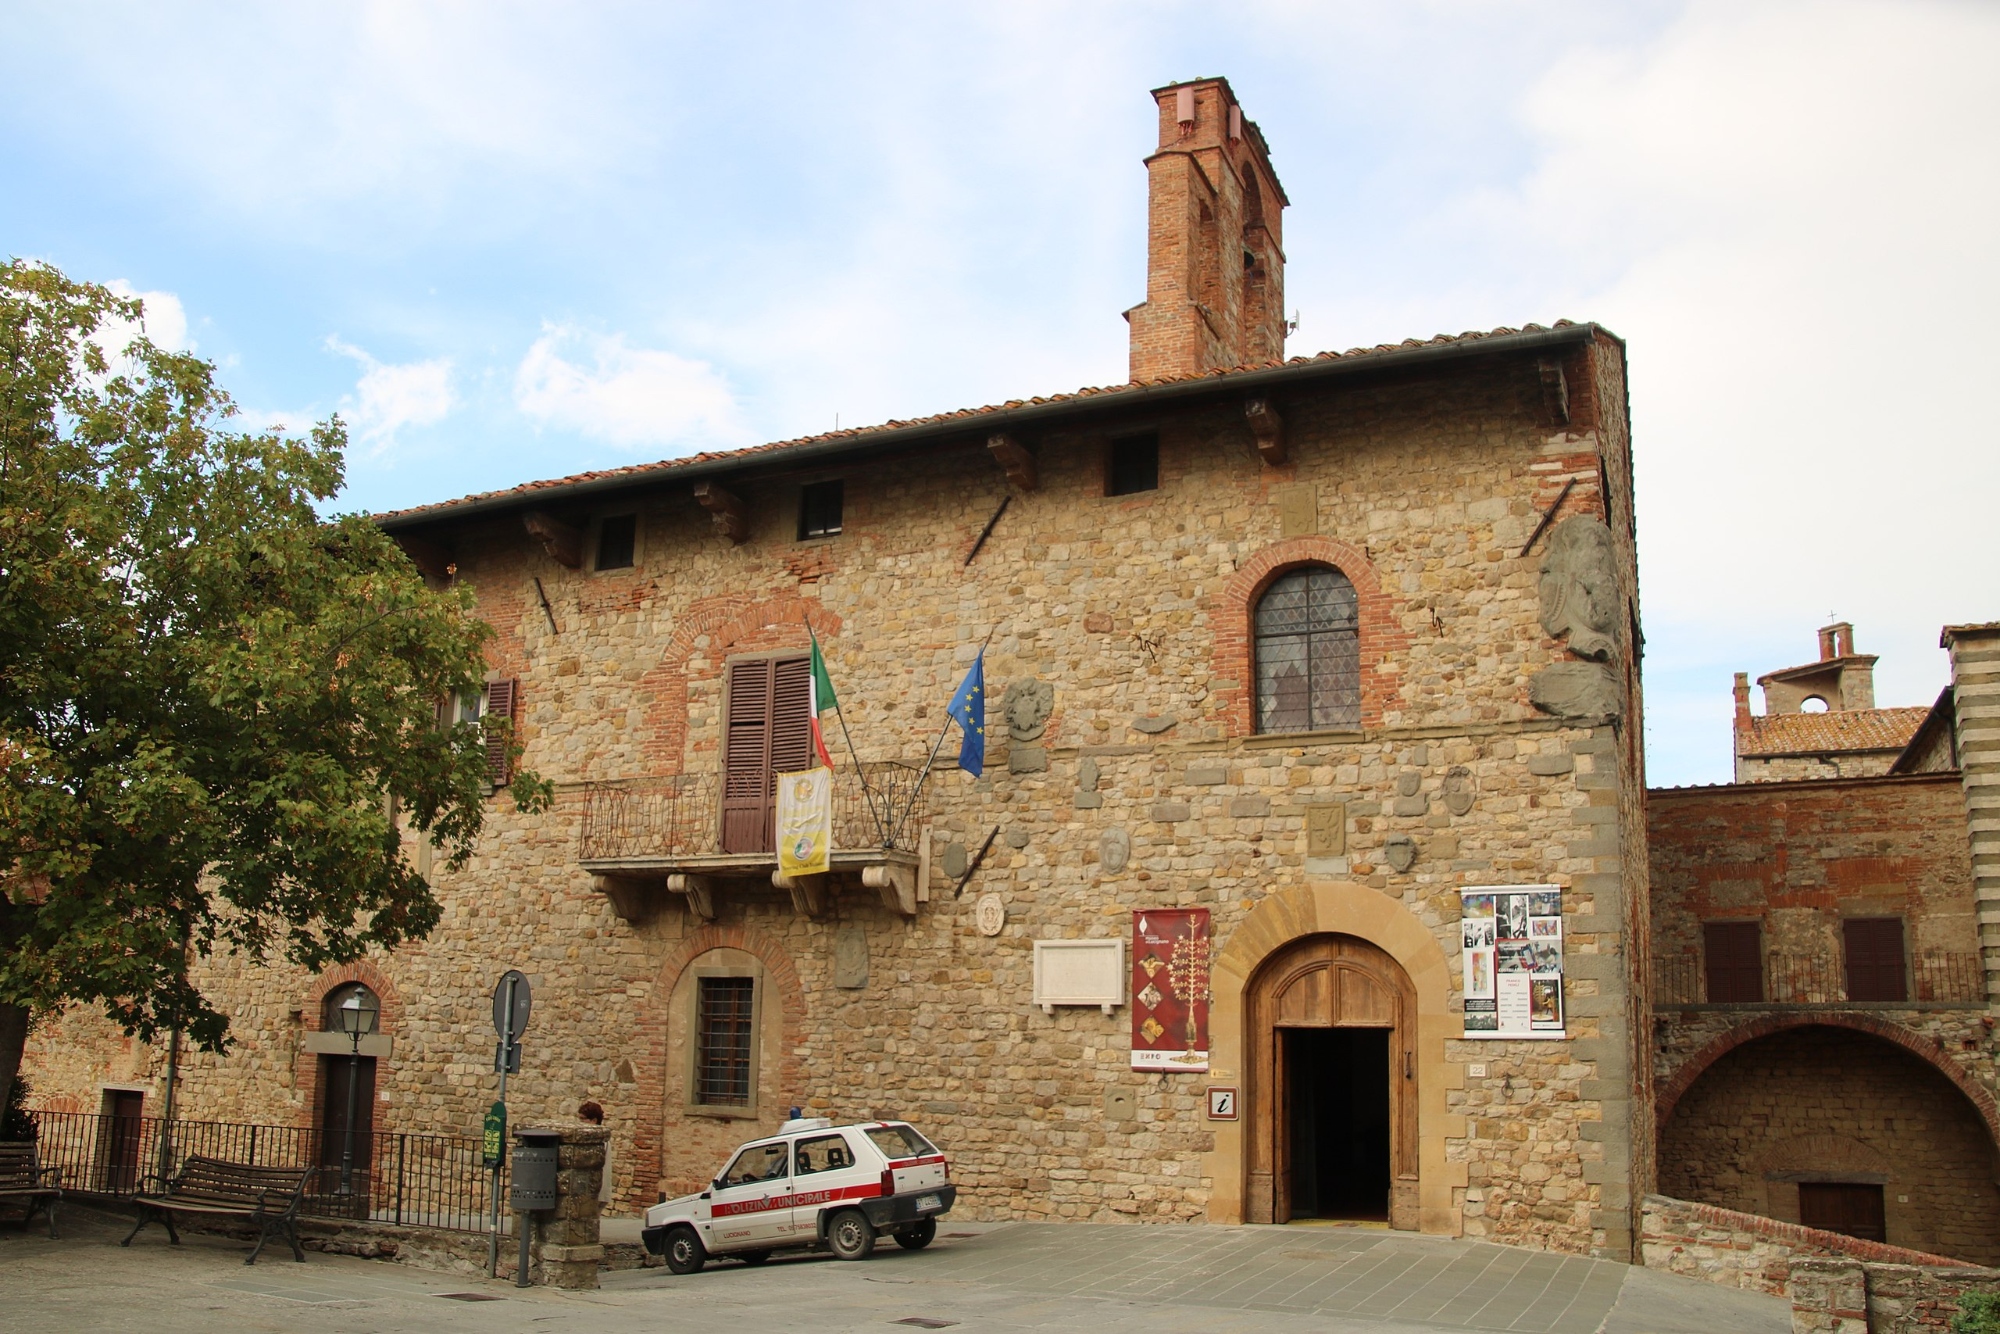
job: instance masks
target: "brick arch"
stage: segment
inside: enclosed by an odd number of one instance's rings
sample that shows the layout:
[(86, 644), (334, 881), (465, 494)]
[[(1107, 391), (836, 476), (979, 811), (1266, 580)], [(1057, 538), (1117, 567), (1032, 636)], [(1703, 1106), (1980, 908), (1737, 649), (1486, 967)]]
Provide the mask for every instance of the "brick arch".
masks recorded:
[(1663, 1134), (1678, 1103), (1705, 1072), (1726, 1054), (1757, 1040), (1790, 1030), (1811, 1027), (1843, 1028), (1882, 1039), (1924, 1060), (1960, 1091), (1972, 1104), (1996, 1146), (2000, 1146), (2000, 1107), (1992, 1093), (1970, 1076), (1937, 1041), (1901, 1025), (1861, 1013), (1767, 1014), (1732, 1028), (1697, 1050), (1656, 1091), (1656, 1133)]
[(1254, 676), (1252, 618), (1257, 600), (1280, 575), (1303, 565), (1333, 565), (1350, 580), (1357, 594), (1362, 727), (1379, 726), (1394, 683), (1387, 662), (1408, 646), (1409, 638), (1395, 618), (1393, 603), (1368, 555), (1360, 548), (1334, 538), (1313, 535), (1272, 543), (1245, 560), (1210, 601), (1213, 677), (1230, 684), (1216, 688), (1220, 714), (1233, 735), (1245, 735), (1254, 731)]
[(703, 636), (709, 639), (708, 650), (717, 657), (715, 672), (720, 672), (720, 657), (732, 650), (749, 651), (807, 646), (806, 625), (823, 641), (838, 636), (843, 620), (818, 600), (782, 592), (763, 599), (741, 595), (726, 595), (697, 601), (681, 616), (656, 665), (641, 679), (641, 694), (647, 701), (645, 752), (651, 774), (673, 774), (683, 771), (687, 745), (688, 663)]
[(668, 1006), (683, 974), (695, 960), (716, 949), (737, 949), (758, 957), (780, 1006), (782, 1049), (778, 1069), (778, 1088), (802, 1102), (805, 1078), (799, 1052), (804, 1043), (806, 1003), (804, 983), (780, 940), (741, 923), (707, 923), (690, 933), (661, 966), (645, 1016), (635, 1027), (642, 1041), (643, 1062), (636, 1071), (635, 1106), (645, 1109), (634, 1122), (634, 1162), (651, 1168), (652, 1178), (635, 1171), (630, 1202), (641, 1206), (653, 1203), (640, 1181), (665, 1176), (664, 1144), (669, 1024)]
[(302, 1015), (304, 1027), (310, 1031), (320, 1031), (325, 997), (335, 989), (351, 982), (360, 982), (374, 992), (381, 1006), (377, 1032), (390, 1034), (401, 1016), (401, 1000), (393, 983), (372, 961), (361, 959), (326, 970), (308, 986), (306, 1007)]

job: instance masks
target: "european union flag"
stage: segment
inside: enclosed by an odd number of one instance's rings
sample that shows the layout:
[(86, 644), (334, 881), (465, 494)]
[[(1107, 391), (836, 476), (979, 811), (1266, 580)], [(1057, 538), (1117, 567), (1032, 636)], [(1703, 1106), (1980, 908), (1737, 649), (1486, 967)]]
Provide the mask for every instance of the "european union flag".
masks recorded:
[(983, 649), (947, 706), (948, 715), (960, 725), (963, 735), (959, 761), (960, 768), (978, 777), (982, 774), (985, 750), (984, 727), (984, 703)]

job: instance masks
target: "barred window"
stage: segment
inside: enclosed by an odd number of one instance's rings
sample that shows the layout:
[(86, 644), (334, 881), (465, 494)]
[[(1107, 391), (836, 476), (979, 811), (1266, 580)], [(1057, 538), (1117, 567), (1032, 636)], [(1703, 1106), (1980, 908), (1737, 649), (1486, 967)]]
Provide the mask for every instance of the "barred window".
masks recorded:
[(1257, 731), (1266, 733), (1357, 728), (1360, 722), (1358, 599), (1351, 581), (1338, 570), (1324, 565), (1293, 570), (1272, 583), (1258, 602), (1254, 617)]
[(702, 977), (698, 979), (696, 1026), (695, 1102), (704, 1105), (749, 1106), (752, 1094), (751, 1083), (755, 978), (745, 977)]

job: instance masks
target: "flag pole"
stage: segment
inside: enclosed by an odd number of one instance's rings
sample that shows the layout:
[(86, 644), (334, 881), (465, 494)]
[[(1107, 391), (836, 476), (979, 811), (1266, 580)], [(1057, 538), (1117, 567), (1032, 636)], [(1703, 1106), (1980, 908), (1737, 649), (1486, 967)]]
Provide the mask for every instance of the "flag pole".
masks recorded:
[[(947, 710), (947, 717), (923, 769), (913, 787), (910, 803), (894, 832), (898, 834), (914, 808), (949, 730), (953, 720)], [(980, 659), (997, 631), (997, 621), (982, 643), (975, 661)]]
[[(834, 706), (865, 801), (885, 847), (889, 846), (890, 835), (882, 813), (877, 810), (875, 796), (859, 759), (844, 716), (844, 710), (836, 691)], [(805, 622), (814, 651), (818, 651), (816, 634), (808, 618)]]

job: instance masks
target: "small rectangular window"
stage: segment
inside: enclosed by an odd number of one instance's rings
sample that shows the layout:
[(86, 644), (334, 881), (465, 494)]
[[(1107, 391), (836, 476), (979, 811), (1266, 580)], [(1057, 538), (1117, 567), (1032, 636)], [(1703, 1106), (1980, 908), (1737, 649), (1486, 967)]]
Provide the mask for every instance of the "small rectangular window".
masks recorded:
[(842, 530), (843, 496), (843, 484), (840, 479), (803, 485), (800, 495), (798, 537), (802, 540), (839, 534)]
[(1756, 1003), (1764, 1000), (1760, 923), (1753, 921), (1710, 922), (1703, 925), (1707, 1000), (1712, 1003)]
[(750, 1073), (753, 1036), (755, 978), (747, 977), (703, 977), (698, 979), (696, 1038), (695, 1100), (698, 1104), (743, 1107), (751, 1103)]
[(634, 564), (636, 541), (636, 516), (632, 515), (609, 516), (600, 521), (595, 568), (600, 571), (629, 568)]
[(1156, 435), (1143, 435), (1111, 441), (1107, 463), (1106, 494), (1110, 496), (1124, 495), (1158, 489), (1158, 447)]
[(1902, 921), (1897, 918), (1850, 918), (1842, 922), (1846, 961), (1847, 1000), (1857, 1002), (1900, 1002), (1908, 999)]

